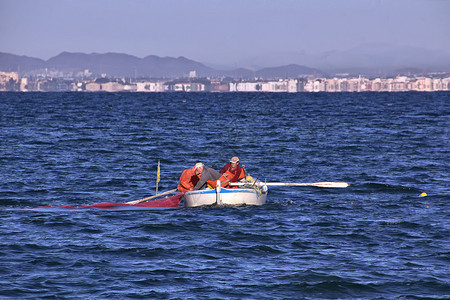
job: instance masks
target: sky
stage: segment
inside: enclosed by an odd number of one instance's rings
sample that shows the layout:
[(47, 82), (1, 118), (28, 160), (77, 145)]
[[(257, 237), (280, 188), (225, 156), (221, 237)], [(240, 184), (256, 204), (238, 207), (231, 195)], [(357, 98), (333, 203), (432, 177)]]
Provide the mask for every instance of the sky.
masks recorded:
[(63, 52), (103, 53), (112, 52), (124, 53), (143, 58), (148, 55), (179, 57), (183, 56), (200, 62), (222, 66), (240, 67), (245, 64), (275, 65), (302, 54), (322, 53), (329, 51), (340, 51), (367, 44), (395, 45), (450, 52), (450, 0), (226, 0), (30, 0), (0, 0), (0, 52), (36, 57), (46, 60)]

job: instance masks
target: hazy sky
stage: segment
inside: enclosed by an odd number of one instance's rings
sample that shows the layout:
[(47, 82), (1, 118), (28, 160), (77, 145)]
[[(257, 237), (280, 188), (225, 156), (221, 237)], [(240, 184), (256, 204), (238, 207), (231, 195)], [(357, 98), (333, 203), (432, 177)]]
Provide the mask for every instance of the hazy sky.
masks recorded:
[(247, 59), (280, 56), (298, 53), (309, 53), (347, 49), (365, 43), (378, 43), (417, 47), (450, 52), (450, 0), (229, 0), (9, 0), (0, 0), (0, 52), (5, 52), (47, 59), (63, 51), (91, 53), (121, 52), (141, 57), (149, 55), (185, 57), (201, 62), (225, 65), (239, 65)]

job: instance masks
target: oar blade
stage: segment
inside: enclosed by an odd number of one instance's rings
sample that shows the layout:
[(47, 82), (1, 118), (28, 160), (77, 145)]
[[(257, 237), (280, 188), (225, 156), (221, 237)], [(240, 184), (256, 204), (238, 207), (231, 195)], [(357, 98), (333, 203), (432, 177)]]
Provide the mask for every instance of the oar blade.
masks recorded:
[[(327, 188), (345, 188), (349, 186), (350, 186), (350, 184), (346, 182), (325, 182), (305, 183), (294, 183), (274, 182), (259, 182), (258, 185), (263, 186), (261, 185), (272, 186), (309, 186)], [(244, 185), (244, 183), (231, 183), (231, 186), (239, 186)]]
[(292, 183), (272, 182), (269, 182), (265, 183), (260, 183), (269, 186), (311, 186), (315, 187), (332, 188), (345, 188), (349, 186), (349, 184), (345, 182), (325, 182), (305, 183)]
[(345, 188), (349, 186), (350, 186), (350, 184), (346, 182), (317, 182), (319, 183), (314, 183), (313, 187), (314, 186), (318, 187), (331, 188)]

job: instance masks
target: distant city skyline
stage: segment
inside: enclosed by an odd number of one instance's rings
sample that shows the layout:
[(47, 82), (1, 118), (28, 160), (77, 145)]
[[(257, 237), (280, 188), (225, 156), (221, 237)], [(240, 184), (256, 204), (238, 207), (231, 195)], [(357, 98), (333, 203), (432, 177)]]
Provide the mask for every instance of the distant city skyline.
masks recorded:
[(296, 63), (316, 67), (327, 53), (335, 54), (335, 59), (347, 60), (344, 53), (356, 48), (372, 48), (380, 52), (387, 48), (395, 48), (399, 54), (404, 49), (415, 49), (415, 54), (425, 49), (446, 55), (450, 54), (449, 18), (450, 0), (398, 0), (394, 1), (372, 0), (284, 0), (276, 1), (254, 0), (230, 0), (226, 1), (208, 0), (136, 0), (130, 1), (98, 0), (94, 1), (82, 0), (18, 0), (1, 0), (0, 5), (0, 52), (4, 52), (41, 58), (46, 60), (62, 52), (105, 53), (110, 52), (125, 53), (143, 58), (148, 55), (169, 56), (173, 57), (184, 56), (197, 61), (226, 68), (250, 66), (267, 67), (288, 63)]

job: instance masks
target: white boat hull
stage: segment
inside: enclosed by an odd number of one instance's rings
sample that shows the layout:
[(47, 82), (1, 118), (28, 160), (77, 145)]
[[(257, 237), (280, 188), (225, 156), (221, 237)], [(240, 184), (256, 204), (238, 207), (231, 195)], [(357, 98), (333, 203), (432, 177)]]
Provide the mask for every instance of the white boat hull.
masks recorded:
[(266, 203), (267, 193), (268, 193), (267, 188), (261, 189), (239, 188), (233, 188), (229, 189), (225, 188), (221, 188), (217, 189), (211, 189), (190, 191), (184, 194), (185, 207), (193, 207), (213, 205), (228, 205), (232, 206), (247, 205), (263, 205)]

